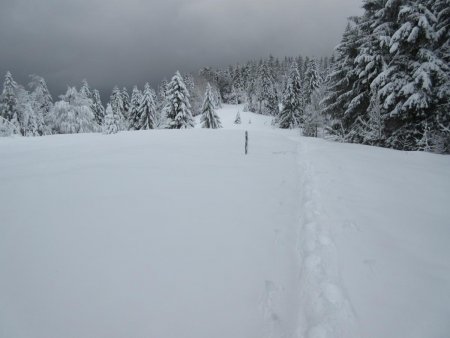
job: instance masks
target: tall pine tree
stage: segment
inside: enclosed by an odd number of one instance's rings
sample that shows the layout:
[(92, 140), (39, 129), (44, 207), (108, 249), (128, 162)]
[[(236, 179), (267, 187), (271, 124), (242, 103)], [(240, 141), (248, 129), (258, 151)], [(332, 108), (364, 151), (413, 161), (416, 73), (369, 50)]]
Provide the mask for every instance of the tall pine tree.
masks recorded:
[(103, 133), (106, 134), (113, 134), (118, 133), (121, 129), (121, 118), (112, 108), (111, 104), (108, 104), (105, 115), (103, 126)]
[(319, 71), (317, 63), (315, 59), (310, 59), (306, 65), (304, 85), (303, 84), (304, 102), (305, 104), (309, 104), (311, 101), (311, 97), (314, 91), (319, 88), (322, 82)]
[(167, 128), (172, 129), (194, 128), (194, 120), (191, 111), (191, 106), (189, 100), (190, 95), (178, 70), (168, 85), (166, 104), (164, 108), (164, 112), (167, 120)]
[(274, 82), (273, 76), (269, 67), (265, 61), (260, 67), (260, 72), (257, 89), (257, 97), (259, 105), (259, 110), (258, 108), (260, 114), (275, 115), (275, 117), (278, 113), (278, 100)]
[(355, 59), (358, 55), (359, 41), (360, 36), (358, 28), (353, 22), (358, 20), (354, 17), (351, 23), (348, 24), (344, 32), (341, 42), (336, 48), (336, 57), (329, 78), (326, 95), (322, 102), (324, 106), (322, 113), (331, 119), (331, 124), (329, 132), (344, 140), (355, 120), (355, 119), (345, 114), (351, 100), (355, 95), (353, 85), (357, 78), (355, 70)]
[(142, 93), (141, 92), (137, 87), (138, 86), (134, 86), (132, 92), (130, 103), (130, 108), (129, 129), (132, 130), (139, 130), (140, 128), (140, 123), (141, 119), (139, 110), (141, 102), (142, 97)]
[(3, 90), (0, 99), (0, 116), (1, 116), (8, 121), (11, 121), (15, 117), (17, 118), (19, 114), (18, 107), (18, 101), (16, 93), (17, 84), (14, 80), (10, 72), (8, 71), (5, 76), (5, 79), (3, 85)]
[(99, 91), (95, 89), (92, 93), (92, 108), (94, 115), (96, 125), (97, 123), (99, 126), (103, 125), (103, 121), (105, 116), (105, 109), (102, 103)]
[(124, 130), (128, 128), (127, 123), (125, 119), (125, 110), (122, 93), (120, 89), (116, 86), (113, 89), (110, 99), (111, 108), (118, 117), (119, 115), (120, 123), (120, 130)]
[(211, 86), (208, 82), (203, 103), (200, 121), (203, 128), (209, 128), (213, 129), (222, 128), (221, 123), (219, 117), (215, 111), (213, 101), (213, 95)]
[(154, 100), (155, 98), (153, 91), (148, 83), (145, 83), (144, 90), (140, 102), (138, 110), (139, 122), (139, 129), (156, 129), (156, 105)]
[(123, 105), (123, 114), (126, 121), (128, 121), (128, 125), (129, 124), (129, 120), (130, 102), (130, 97), (128, 93), (128, 91), (126, 87), (123, 87), (121, 94)]
[(32, 75), (31, 78), (30, 86), (32, 90), (31, 94), (31, 98), (32, 108), (35, 113), (37, 117), (38, 133), (40, 135), (48, 135), (52, 133), (51, 126), (52, 123), (51, 118), (51, 112), (53, 105), (53, 99), (47, 87), (46, 81), (41, 76)]
[(291, 128), (295, 128), (299, 126), (303, 121), (304, 105), (302, 98), (302, 90), (300, 76), (299, 76), (297, 64), (294, 62), (291, 67), (290, 72), (288, 79), (287, 84), (282, 101), (282, 108), (278, 116), (277, 121), (279, 127), (284, 129)]

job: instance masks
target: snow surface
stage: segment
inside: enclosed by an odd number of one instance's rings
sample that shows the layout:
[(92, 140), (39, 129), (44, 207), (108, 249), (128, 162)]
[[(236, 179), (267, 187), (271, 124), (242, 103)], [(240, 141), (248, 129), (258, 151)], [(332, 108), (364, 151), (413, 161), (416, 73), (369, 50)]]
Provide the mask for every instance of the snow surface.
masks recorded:
[[(450, 333), (450, 209), (450, 157), (328, 142), (323, 140), (299, 137), (296, 132), (272, 129), (270, 118), (242, 111), (242, 106), (226, 106), (218, 112), (225, 129), (158, 130), (120, 133), (113, 135), (92, 134), (64, 135), (33, 138), (0, 138), (0, 338), (122, 337), (204, 338), (297, 337), (448, 337)], [(249, 155), (244, 155), (244, 130), (249, 130)], [(232, 125), (239, 108), (241, 112), (242, 125)]]

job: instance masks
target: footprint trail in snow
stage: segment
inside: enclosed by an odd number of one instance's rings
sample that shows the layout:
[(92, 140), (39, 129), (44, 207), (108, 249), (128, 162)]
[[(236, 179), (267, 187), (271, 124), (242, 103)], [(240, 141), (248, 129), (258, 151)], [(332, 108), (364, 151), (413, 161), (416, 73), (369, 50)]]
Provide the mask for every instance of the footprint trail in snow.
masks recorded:
[(356, 320), (352, 306), (346, 295), (341, 282), (336, 250), (330, 232), (329, 226), (321, 220), (322, 211), (320, 206), (318, 192), (314, 188), (314, 171), (312, 165), (307, 162), (307, 150), (304, 144), (299, 144), (298, 151), (298, 163), (301, 177), (302, 213), (300, 220), (299, 238), (297, 250), (300, 258), (299, 289), (300, 297), (299, 311), (298, 338), (350, 338), (359, 337)]

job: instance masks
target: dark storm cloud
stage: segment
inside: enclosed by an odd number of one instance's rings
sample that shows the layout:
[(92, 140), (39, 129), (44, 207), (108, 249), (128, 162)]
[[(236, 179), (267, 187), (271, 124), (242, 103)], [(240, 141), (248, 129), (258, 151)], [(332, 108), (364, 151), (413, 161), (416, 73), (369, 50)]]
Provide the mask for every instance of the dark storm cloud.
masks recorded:
[(28, 74), (35, 73), (45, 77), (53, 90), (62, 92), (67, 84), (78, 85), (83, 78), (87, 78), (92, 86), (109, 91), (114, 84), (129, 86), (149, 81), (156, 85), (163, 77), (169, 77), (177, 69), (184, 71), (193, 71), (204, 65), (224, 65), (270, 55), (278, 56), (303, 54), (314, 56), (328, 55), (339, 40), (346, 23), (346, 17), (360, 13), (361, 0), (147, 0), (0, 0), (0, 70), (3, 75), (9, 68), (19, 82), (26, 83)]

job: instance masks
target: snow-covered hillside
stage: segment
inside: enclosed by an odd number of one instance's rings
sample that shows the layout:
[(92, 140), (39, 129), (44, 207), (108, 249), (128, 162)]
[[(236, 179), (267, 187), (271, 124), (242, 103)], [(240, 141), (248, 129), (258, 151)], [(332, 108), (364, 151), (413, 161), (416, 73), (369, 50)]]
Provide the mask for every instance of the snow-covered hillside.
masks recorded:
[[(446, 243), (450, 237), (450, 158), (446, 156), (395, 151), (363, 146), (333, 143), (299, 136), (295, 132), (272, 129), (271, 118), (242, 111), (242, 106), (227, 106), (219, 111), (224, 130), (195, 129), (124, 132), (114, 135), (88, 134), (50, 136), (35, 138), (0, 138), (0, 338), (121, 337), (245, 338), (256, 337), (447, 337), (450, 331), (450, 246)], [(244, 130), (250, 131), (249, 155), (244, 156)], [(239, 109), (242, 125), (232, 124)]]

